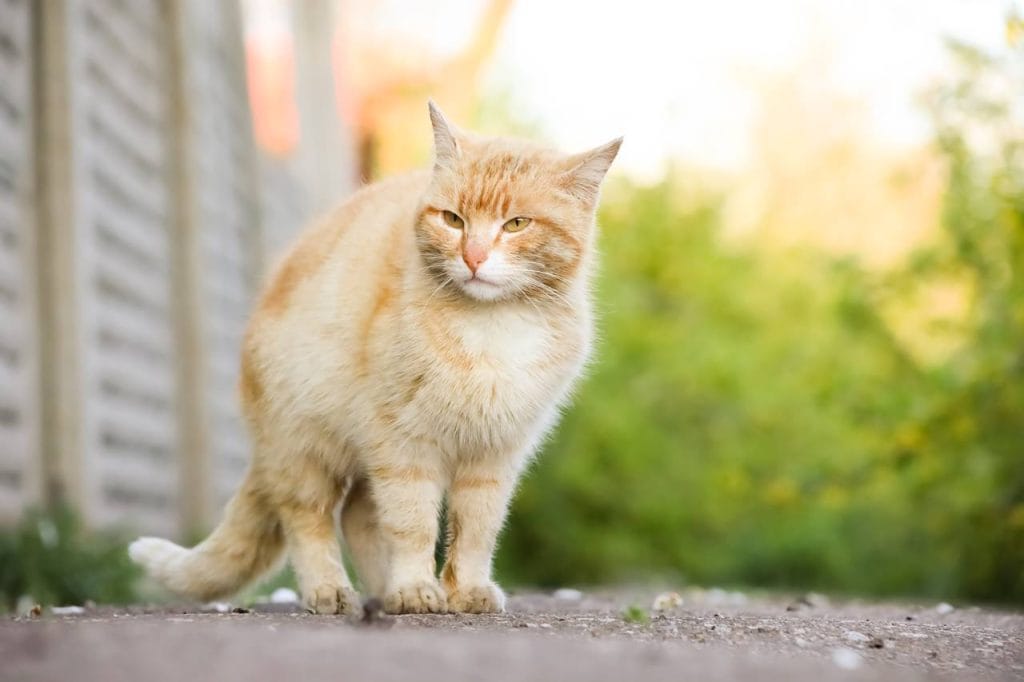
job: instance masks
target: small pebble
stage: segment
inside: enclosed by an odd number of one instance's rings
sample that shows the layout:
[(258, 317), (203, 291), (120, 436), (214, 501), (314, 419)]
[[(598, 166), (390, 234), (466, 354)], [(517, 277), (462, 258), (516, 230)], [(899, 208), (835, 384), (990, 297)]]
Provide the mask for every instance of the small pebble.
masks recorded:
[(569, 588), (559, 588), (553, 593), (553, 597), (557, 599), (569, 601), (578, 601), (582, 599), (583, 594), (580, 590)]
[(827, 607), (830, 603), (828, 598), (821, 594), (814, 592), (810, 592), (803, 596), (805, 600), (810, 603), (811, 606), (818, 607)]
[(941, 615), (946, 615), (953, 612), (955, 609), (955, 607), (948, 603), (942, 602), (935, 607), (935, 611)]
[(80, 606), (73, 606), (55, 606), (50, 609), (54, 615), (79, 615), (84, 613), (85, 609)]
[(360, 622), (364, 625), (371, 625), (390, 624), (391, 621), (386, 617), (383, 607), (382, 601), (378, 598), (374, 597), (369, 599), (363, 603), (363, 613)]
[(860, 667), (862, 663), (862, 659), (860, 655), (851, 649), (845, 648), (837, 648), (832, 650), (831, 657), (834, 664), (838, 667), (845, 670), (854, 670)]
[(274, 590), (270, 597), (271, 603), (280, 604), (293, 603), (297, 603), (299, 599), (297, 593), (290, 588), (282, 587)]
[(28, 613), (37, 603), (31, 595), (22, 595), (17, 601), (15, 609), (17, 613)]
[(844, 634), (845, 639), (850, 642), (857, 643), (866, 643), (870, 641), (870, 637), (864, 634), (857, 631), (851, 630), (847, 630)]
[(656, 612), (661, 612), (673, 610), (679, 607), (683, 604), (683, 599), (678, 592), (665, 592), (656, 596), (652, 604), (652, 610)]
[(827, 598), (817, 593), (809, 592), (797, 598), (786, 607), (786, 610), (790, 612), (806, 609), (827, 607), (829, 603)]

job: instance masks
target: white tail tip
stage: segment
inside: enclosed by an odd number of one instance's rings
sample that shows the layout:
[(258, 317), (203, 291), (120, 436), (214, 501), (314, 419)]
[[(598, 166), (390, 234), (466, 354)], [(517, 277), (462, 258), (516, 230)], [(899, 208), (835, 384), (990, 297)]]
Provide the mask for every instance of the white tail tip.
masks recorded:
[(143, 567), (148, 574), (172, 590), (179, 590), (184, 586), (180, 586), (182, 563), (188, 558), (190, 551), (174, 543), (164, 539), (152, 537), (142, 537), (129, 544), (128, 551), (129, 557), (136, 563)]

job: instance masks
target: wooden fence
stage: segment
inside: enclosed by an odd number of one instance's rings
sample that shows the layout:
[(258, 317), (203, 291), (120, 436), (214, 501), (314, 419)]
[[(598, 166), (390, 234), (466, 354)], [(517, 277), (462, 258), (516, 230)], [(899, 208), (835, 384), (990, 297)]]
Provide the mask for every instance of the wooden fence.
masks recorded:
[(66, 500), (93, 526), (125, 526), (174, 536), (208, 524), (217, 514), (247, 466), (248, 448), (236, 401), (238, 350), (248, 310), (268, 258), (268, 244), (281, 244), (307, 217), (300, 181), (287, 165), (261, 157), (252, 142), (239, 11), (235, 2), (203, 0), (0, 0), (0, 519), (13, 519), (30, 506)]

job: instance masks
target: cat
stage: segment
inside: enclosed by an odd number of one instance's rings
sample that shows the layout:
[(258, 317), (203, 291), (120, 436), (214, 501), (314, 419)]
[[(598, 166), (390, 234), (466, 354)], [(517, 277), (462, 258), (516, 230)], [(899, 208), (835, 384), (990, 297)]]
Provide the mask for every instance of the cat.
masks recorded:
[[(434, 167), (366, 186), (299, 238), (273, 274), (249, 323), (242, 350), (240, 393), (254, 448), (253, 461), (220, 526), (192, 550), (158, 538), (143, 537), (130, 544), (129, 555), (169, 590), (201, 601), (229, 596), (272, 569), (285, 551), (291, 560), (305, 608), (317, 614), (352, 613), (361, 601), (343, 567), (336, 523), (339, 506), (341, 532), (366, 596), (378, 597), (387, 613), (503, 612), (506, 598), (491, 576), (492, 557), (518, 477), (557, 418), (591, 351), (593, 328), (590, 288), (595, 264), (595, 213), (602, 181), (623, 139), (569, 157), (522, 140), (478, 136), (455, 128), (431, 100), (428, 107), (434, 135)], [(448, 523), (446, 560), (438, 578), (434, 559), (441, 506), (446, 501)]]

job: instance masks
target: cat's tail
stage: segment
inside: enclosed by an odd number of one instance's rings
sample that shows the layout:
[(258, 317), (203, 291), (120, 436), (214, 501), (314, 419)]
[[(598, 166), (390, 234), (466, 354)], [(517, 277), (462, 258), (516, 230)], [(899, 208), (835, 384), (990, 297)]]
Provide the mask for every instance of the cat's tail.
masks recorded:
[(143, 567), (147, 573), (168, 589), (182, 596), (203, 601), (229, 596), (261, 576), (274, 566), (284, 547), (284, 536), (277, 514), (258, 491), (251, 472), (228, 505), (224, 519), (211, 535), (192, 549), (187, 549), (167, 540), (153, 537), (141, 537), (130, 544), (128, 551), (132, 560)]

